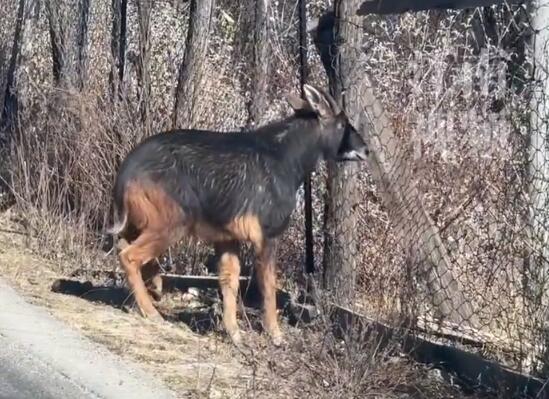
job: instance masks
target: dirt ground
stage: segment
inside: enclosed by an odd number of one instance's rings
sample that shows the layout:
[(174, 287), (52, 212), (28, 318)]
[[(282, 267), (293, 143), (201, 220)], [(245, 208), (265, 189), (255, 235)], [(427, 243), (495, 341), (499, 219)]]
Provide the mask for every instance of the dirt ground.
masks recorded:
[[(76, 329), (92, 340), (102, 344), (122, 357), (139, 362), (145, 370), (162, 380), (182, 398), (301, 398), (364, 397), (387, 398), (458, 398), (466, 396), (463, 391), (441, 378), (440, 372), (413, 363), (401, 356), (377, 354), (374, 347), (364, 347), (355, 351), (340, 345), (338, 354), (337, 345), (321, 328), (299, 329), (284, 322), (283, 327), (287, 342), (282, 348), (274, 348), (257, 327), (257, 317), (253, 311), (247, 312), (249, 322), (241, 316), (246, 345), (242, 352), (231, 345), (216, 321), (215, 312), (204, 310), (204, 322), (175, 317), (159, 325), (141, 318), (136, 312), (126, 312), (118, 306), (102, 302), (94, 302), (80, 297), (52, 292), (51, 286), (58, 278), (66, 278), (67, 264), (60, 268), (58, 263), (44, 259), (25, 245), (24, 236), (17, 232), (17, 227), (5, 220), (0, 229), (0, 275), (32, 303), (45, 307), (52, 315)], [(188, 303), (189, 293), (172, 293), (163, 298), (159, 306), (175, 315)], [(68, 262), (60, 257), (59, 262)]]

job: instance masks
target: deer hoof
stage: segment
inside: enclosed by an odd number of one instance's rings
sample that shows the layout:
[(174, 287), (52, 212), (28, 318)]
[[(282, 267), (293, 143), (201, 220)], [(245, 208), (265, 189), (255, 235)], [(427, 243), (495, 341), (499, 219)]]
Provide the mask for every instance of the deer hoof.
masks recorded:
[(160, 323), (164, 322), (164, 319), (160, 313), (155, 309), (153, 310), (155, 311), (146, 312), (141, 309), (140, 308), (140, 312), (143, 317), (148, 320), (155, 322)]
[(163, 317), (158, 313), (157, 314), (150, 316), (146, 317), (150, 320), (156, 323), (164, 323), (165, 321)]
[(242, 344), (242, 336), (240, 331), (238, 330), (231, 333), (229, 333), (230, 338), (232, 342), (235, 346), (240, 347)]
[(274, 334), (271, 336), (271, 340), (274, 346), (278, 347), (282, 347), (285, 343), (282, 333), (278, 332), (280, 333)]

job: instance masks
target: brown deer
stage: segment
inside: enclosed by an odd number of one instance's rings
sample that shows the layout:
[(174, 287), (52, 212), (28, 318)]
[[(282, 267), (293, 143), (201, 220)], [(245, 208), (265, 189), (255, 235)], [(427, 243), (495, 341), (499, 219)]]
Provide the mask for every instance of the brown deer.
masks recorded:
[(153, 304), (143, 277), (146, 272), (157, 286), (155, 297), (161, 289), (158, 268), (149, 271), (151, 262), (184, 236), (192, 236), (212, 244), (219, 255), (219, 280), (223, 301), (223, 322), (225, 330), (236, 345), (241, 342), (236, 313), (240, 268), (238, 254), (240, 242), (251, 243), (257, 256), (257, 278), (263, 299), (264, 327), (276, 345), (282, 344), (282, 334), (278, 324), (276, 311), (275, 239), (285, 230), (295, 206), (297, 191), (307, 174), (313, 171), (320, 159), (340, 161), (365, 160), (368, 153), (366, 144), (330, 95), (315, 87), (305, 85), (305, 100), (292, 94), (287, 98), (294, 111), (292, 116), (248, 132), (223, 133), (200, 130), (174, 130), (149, 137), (134, 148), (121, 164), (114, 187), (115, 224), (109, 232), (119, 236), (129, 244), (119, 252), (119, 258), (142, 316), (162, 320), (161, 316)]

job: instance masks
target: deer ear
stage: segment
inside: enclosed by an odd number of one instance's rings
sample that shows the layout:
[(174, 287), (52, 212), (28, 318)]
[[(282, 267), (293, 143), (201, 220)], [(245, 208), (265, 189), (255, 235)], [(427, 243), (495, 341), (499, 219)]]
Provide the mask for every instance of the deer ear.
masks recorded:
[(310, 110), (311, 108), (306, 100), (305, 100), (293, 93), (291, 93), (287, 95), (287, 100), (290, 105), (295, 112), (297, 112), (303, 110)]
[(330, 101), (322, 91), (310, 85), (304, 85), (305, 96), (311, 108), (322, 118), (334, 118), (335, 114)]

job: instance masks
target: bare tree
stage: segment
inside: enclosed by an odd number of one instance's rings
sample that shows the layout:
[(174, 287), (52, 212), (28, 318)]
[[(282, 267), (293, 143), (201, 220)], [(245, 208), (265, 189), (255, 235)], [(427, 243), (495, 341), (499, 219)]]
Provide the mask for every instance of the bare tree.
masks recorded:
[(269, 48), (270, 48), (268, 20), (267, 15), (270, 4), (270, 0), (256, 0), (254, 10), (253, 56), (253, 72), (251, 90), (251, 97), (249, 105), (249, 114), (248, 125), (260, 124), (262, 122), (262, 116), (266, 107), (268, 80), (270, 65)]
[[(24, 20), (30, 3), (34, 2), (30, 0), (19, 0), (17, 12), (17, 16), (14, 34), (6, 82), (4, 93), (0, 123), (0, 129), (9, 135), (9, 130), (13, 125), (17, 111), (16, 82), (16, 75), (17, 65), (19, 60), (24, 30)], [(5, 140), (7, 142), (10, 137), (0, 138), (0, 143)]]
[(89, 0), (79, 0), (76, 10), (72, 9), (70, 5), (63, 0), (46, 0), (45, 4), (49, 27), (49, 31), (52, 50), (53, 75), (56, 85), (63, 87), (73, 87), (81, 89), (84, 85), (86, 72), (86, 57), (88, 29), (89, 9), (90, 5)]
[[(355, 235), (357, 220), (356, 208), (360, 200), (357, 179), (359, 165), (354, 163), (340, 164), (328, 162), (327, 192), (325, 201), (324, 274), (324, 284), (326, 288), (331, 289), (339, 302), (345, 304), (352, 302), (354, 295), (356, 275), (356, 262), (358, 251)], [(346, 43), (337, 47), (331, 65), (334, 70), (330, 80), (330, 90), (336, 99), (343, 107), (347, 115), (360, 115), (361, 105), (357, 90), (351, 90), (350, 84), (356, 77), (356, 68), (358, 61), (356, 50), (361, 48), (360, 44), (362, 35), (360, 27), (360, 20), (356, 17), (355, 12), (361, 1), (353, 0), (336, 0), (334, 4), (335, 23), (333, 32), (335, 43)]]
[(76, 74), (78, 77), (77, 83), (79, 89), (82, 89), (87, 79), (87, 57), (88, 35), (89, 14), (90, 8), (90, 0), (79, 0), (78, 5), (78, 22), (76, 36), (76, 42), (77, 60), (76, 65), (77, 69)]
[(118, 90), (123, 81), (124, 76), (126, 44), (127, 22), (127, 0), (112, 0), (112, 19), (111, 42), (111, 49), (112, 63), (109, 78), (110, 87), (114, 98)]
[(137, 75), (139, 86), (139, 105), (142, 120), (147, 128), (150, 120), (149, 115), (149, 106), (151, 85), (150, 80), (150, 21), (153, 4), (153, 0), (137, 0), (139, 32), (139, 46), (140, 50), (138, 58)]
[(45, 4), (47, 17), (48, 18), (50, 39), (52, 50), (52, 64), (53, 68), (52, 72), (55, 83), (59, 85), (63, 81), (62, 77), (65, 73), (65, 50), (66, 46), (65, 41), (65, 23), (63, 13), (62, 15), (63, 6), (59, 0), (46, 0)]
[(198, 88), (202, 79), (203, 67), (206, 61), (206, 56), (210, 35), (212, 14), (215, 0), (191, 0), (188, 35), (187, 34), (184, 58), (179, 70), (173, 117), (173, 126), (179, 128), (191, 126), (194, 124), (194, 111), (198, 93)]

